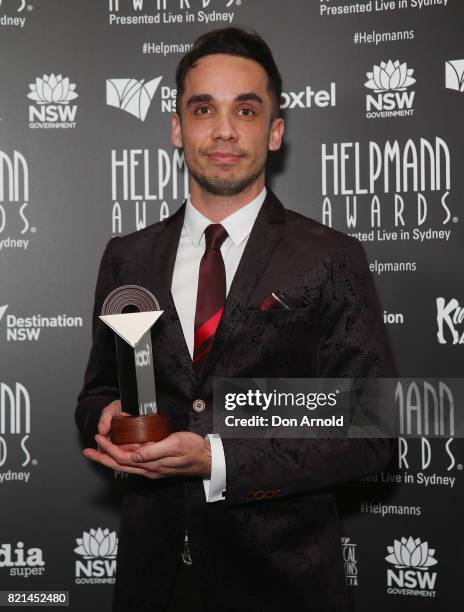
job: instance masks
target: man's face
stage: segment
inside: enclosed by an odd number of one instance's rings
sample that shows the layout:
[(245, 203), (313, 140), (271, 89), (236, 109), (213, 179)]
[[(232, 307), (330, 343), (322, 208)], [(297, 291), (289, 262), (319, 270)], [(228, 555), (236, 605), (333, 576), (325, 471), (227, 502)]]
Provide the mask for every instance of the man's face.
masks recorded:
[(264, 180), (264, 171), (268, 150), (276, 150), (280, 147), (284, 128), (283, 119), (271, 119), (273, 100), (267, 88), (268, 80), (266, 72), (258, 63), (245, 58), (223, 54), (203, 56), (186, 74), (184, 91), (180, 102), (181, 120), (177, 112), (172, 119), (172, 142), (176, 147), (183, 148), (185, 160), (192, 180), (209, 193), (224, 196), (236, 195), (257, 181)]

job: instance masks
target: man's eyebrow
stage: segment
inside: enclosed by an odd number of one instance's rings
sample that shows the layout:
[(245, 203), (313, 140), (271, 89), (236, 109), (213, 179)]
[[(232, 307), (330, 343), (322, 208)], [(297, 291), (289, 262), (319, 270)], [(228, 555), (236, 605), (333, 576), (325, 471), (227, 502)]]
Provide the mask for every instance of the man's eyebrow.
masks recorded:
[(235, 101), (241, 102), (252, 101), (256, 102), (260, 104), (264, 104), (262, 99), (259, 95), (254, 92), (246, 92), (248, 93), (243, 93), (237, 96), (234, 100)]
[(203, 102), (210, 102), (214, 101), (214, 97), (209, 94), (199, 94), (192, 96), (188, 99), (187, 104), (187, 108), (189, 108), (195, 104)]
[[(189, 98), (187, 102), (187, 109), (194, 105), (198, 103), (206, 103), (215, 101), (215, 99), (212, 95), (208, 94), (197, 94)], [(234, 99), (235, 102), (240, 102), (253, 101), (259, 104), (263, 104), (263, 100), (259, 95), (254, 92), (248, 92), (237, 95)]]

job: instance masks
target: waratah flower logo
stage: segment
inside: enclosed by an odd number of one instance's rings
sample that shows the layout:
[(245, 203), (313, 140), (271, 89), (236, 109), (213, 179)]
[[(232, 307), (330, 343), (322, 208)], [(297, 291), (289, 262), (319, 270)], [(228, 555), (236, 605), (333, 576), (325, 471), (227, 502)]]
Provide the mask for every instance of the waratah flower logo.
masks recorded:
[(63, 78), (61, 74), (55, 76), (54, 74), (48, 75), (44, 74), (42, 78), (37, 77), (35, 83), (29, 85), (31, 91), (26, 96), (40, 105), (53, 103), (56, 104), (67, 104), (79, 96), (74, 90), (76, 85), (70, 82), (68, 77)]
[(396, 568), (403, 568), (407, 567), (421, 570), (425, 570), (439, 562), (434, 557), (435, 549), (429, 549), (427, 542), (421, 542), (420, 538), (415, 539), (402, 537), (400, 541), (395, 540), (393, 546), (387, 546), (387, 549), (390, 554), (384, 559), (388, 562), (394, 564)]
[(118, 542), (115, 531), (110, 532), (108, 528), (103, 530), (99, 527), (96, 531), (95, 529), (90, 529), (90, 532), (83, 532), (82, 538), (75, 538), (78, 545), (73, 551), (87, 559), (94, 558), (116, 558), (117, 546)]
[(400, 64), (399, 59), (394, 62), (390, 60), (387, 62), (381, 62), (380, 66), (374, 65), (372, 72), (367, 72), (366, 74), (369, 80), (365, 83), (365, 87), (373, 90), (377, 93), (388, 91), (403, 91), (417, 81), (412, 76), (414, 69), (408, 69), (405, 62)]

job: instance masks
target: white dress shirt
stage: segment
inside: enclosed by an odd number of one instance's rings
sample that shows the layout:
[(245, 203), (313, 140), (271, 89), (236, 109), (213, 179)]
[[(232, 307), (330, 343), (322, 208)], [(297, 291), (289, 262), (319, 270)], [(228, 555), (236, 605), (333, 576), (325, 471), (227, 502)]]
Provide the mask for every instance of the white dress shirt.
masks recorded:
[[(194, 347), (194, 326), (200, 261), (205, 251), (205, 229), (212, 222), (198, 211), (193, 205), (189, 196), (186, 203), (184, 222), (179, 242), (173, 274), (171, 291), (188, 349), (192, 358)], [(221, 247), (221, 253), (224, 261), (226, 277), (226, 296), (228, 293), (253, 226), (267, 193), (265, 186), (257, 197), (247, 204), (221, 221), (228, 234)], [(207, 434), (207, 438), (211, 447), (211, 478), (203, 480), (206, 498), (208, 502), (223, 500), (226, 484), (226, 471), (225, 458), (221, 438), (216, 434)]]

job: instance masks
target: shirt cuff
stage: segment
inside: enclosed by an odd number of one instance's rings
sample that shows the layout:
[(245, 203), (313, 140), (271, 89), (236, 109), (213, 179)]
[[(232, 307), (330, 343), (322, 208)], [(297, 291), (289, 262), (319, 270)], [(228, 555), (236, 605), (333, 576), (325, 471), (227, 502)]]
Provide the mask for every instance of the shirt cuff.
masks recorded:
[(207, 502), (213, 502), (223, 500), (225, 499), (226, 477), (226, 469), (225, 456), (222, 441), (219, 434), (206, 434), (205, 439), (210, 443), (211, 453), (211, 475), (210, 479), (203, 479), (203, 483)]

